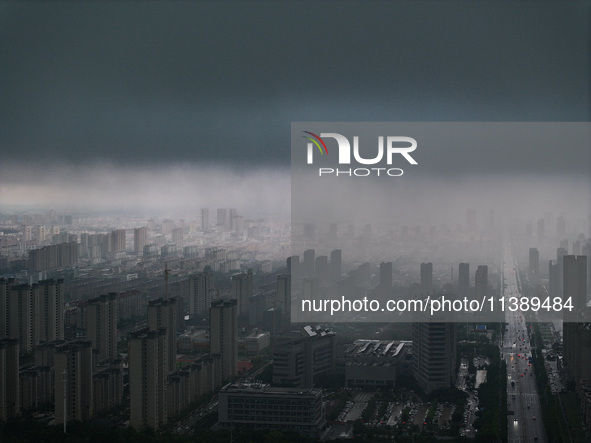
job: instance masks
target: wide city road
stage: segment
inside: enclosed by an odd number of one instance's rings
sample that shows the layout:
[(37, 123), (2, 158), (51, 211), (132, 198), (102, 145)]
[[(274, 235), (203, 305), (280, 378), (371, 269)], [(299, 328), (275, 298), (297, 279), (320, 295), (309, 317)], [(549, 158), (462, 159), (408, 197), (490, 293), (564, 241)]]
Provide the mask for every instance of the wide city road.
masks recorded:
[(532, 364), (529, 359), (532, 355), (524, 317), (521, 311), (512, 312), (507, 308), (509, 297), (521, 297), (519, 283), (518, 268), (513, 256), (510, 245), (506, 245), (504, 253), (503, 274), (503, 281), (506, 286), (504, 294), (505, 298), (505, 321), (507, 325), (501, 346), (502, 357), (507, 365), (508, 437), (508, 442), (547, 442), (547, 440), (541, 415), (540, 403), (537, 390), (536, 379)]

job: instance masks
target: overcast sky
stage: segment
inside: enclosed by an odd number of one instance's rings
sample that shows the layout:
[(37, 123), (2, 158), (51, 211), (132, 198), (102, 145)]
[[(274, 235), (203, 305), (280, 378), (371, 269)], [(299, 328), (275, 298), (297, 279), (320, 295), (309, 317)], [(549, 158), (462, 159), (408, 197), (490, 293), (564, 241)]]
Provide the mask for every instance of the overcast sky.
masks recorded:
[(246, 163), (261, 169), (288, 168), (290, 160), (290, 125), (292, 121), (590, 121), (590, 4), (579, 2), (250, 2), (67, 2), (0, 2), (0, 173), (10, 171), (11, 187), (0, 177), (0, 204), (14, 204), (16, 174), (32, 179), (39, 166), (62, 177), (64, 168), (94, 169), (106, 164), (121, 171), (174, 166), (243, 169)]

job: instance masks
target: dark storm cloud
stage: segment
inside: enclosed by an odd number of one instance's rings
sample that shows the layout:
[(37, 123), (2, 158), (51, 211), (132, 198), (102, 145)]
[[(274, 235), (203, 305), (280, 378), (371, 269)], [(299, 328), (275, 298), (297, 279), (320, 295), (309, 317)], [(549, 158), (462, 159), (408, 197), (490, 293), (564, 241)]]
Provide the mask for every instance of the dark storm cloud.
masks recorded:
[(146, 2), (22, 3), (10, 2), (0, 8), (0, 94), (0, 142), (3, 160), (44, 161), (65, 159), (80, 165), (97, 159), (136, 165), (158, 162), (250, 162), (288, 164), (290, 121), (564, 121), (589, 119), (589, 6), (575, 3), (520, 3), (302, 2)]

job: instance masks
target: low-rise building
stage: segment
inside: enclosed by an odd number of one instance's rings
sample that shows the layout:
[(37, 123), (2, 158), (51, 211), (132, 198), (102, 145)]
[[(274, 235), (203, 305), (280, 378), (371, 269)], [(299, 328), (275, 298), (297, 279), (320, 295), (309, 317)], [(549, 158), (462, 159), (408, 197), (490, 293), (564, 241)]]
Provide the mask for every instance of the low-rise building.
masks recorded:
[(300, 435), (318, 439), (322, 436), (326, 429), (326, 417), (321, 389), (307, 389), (279, 388), (258, 384), (228, 384), (218, 394), (218, 428), (225, 428), (263, 430), (277, 429), (299, 433)]

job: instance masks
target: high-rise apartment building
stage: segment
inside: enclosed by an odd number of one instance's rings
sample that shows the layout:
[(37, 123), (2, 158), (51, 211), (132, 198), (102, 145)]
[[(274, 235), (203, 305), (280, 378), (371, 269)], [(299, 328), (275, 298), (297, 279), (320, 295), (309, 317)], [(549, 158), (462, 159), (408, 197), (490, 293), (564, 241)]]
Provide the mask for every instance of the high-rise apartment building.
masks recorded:
[[(65, 421), (87, 421), (94, 415), (93, 404), (93, 389), (92, 378), (93, 374), (92, 359), (92, 342), (83, 340), (76, 341), (57, 346), (54, 354), (55, 388), (55, 424), (61, 424)], [(64, 417), (64, 398), (66, 405), (66, 414)]]
[(1, 278), (0, 281), (0, 339), (6, 338), (10, 337), (10, 328), (11, 318), (9, 314), (9, 307), (10, 289), (14, 284), (15, 280), (11, 278), (7, 279)]
[(144, 246), (147, 244), (147, 228), (145, 227), (134, 228), (134, 253), (143, 253)]
[(236, 220), (238, 216), (237, 211), (235, 208), (230, 208), (229, 211), (229, 230), (231, 231), (235, 231), (236, 229)]
[(205, 232), (209, 231), (209, 209), (207, 208), (202, 208), (201, 211), (201, 224), (202, 232)]
[(117, 347), (117, 332), (118, 310), (119, 301), (116, 293), (110, 293), (91, 300), (90, 300), (86, 308), (87, 322), (87, 337), (92, 343), (93, 349), (98, 352), (98, 361), (102, 361), (108, 359), (116, 358), (118, 354)]
[(222, 369), (222, 380), (228, 380), (235, 376), (237, 372), (237, 301), (233, 299), (231, 300), (216, 300), (211, 304), (210, 313), (210, 350), (211, 354), (220, 356)]
[(157, 330), (163, 328), (166, 330), (166, 335), (168, 362), (168, 372), (172, 371), (176, 369), (176, 328), (177, 319), (176, 310), (176, 299), (172, 298), (165, 300), (160, 298), (148, 302), (148, 326), (150, 330)]
[(9, 333), (9, 337), (14, 338), (19, 340), (20, 352), (25, 353), (32, 352), (35, 346), (39, 343), (38, 336), (38, 331), (39, 305), (36, 300), (32, 286), (25, 284), (15, 286), (11, 286), (8, 305)]
[(189, 283), (189, 314), (192, 316), (198, 316), (205, 317), (208, 315), (211, 302), (211, 294), (214, 288), (214, 282), (212, 274), (205, 272), (200, 272), (190, 276)]
[(179, 249), (183, 247), (184, 245), (184, 228), (180, 227), (172, 230), (172, 241)]
[(59, 268), (63, 268), (75, 266), (78, 262), (79, 250), (79, 244), (74, 241), (70, 242), (65, 242), (32, 250), (29, 251), (28, 269), (32, 272), (37, 272)]
[(217, 211), (217, 223), (216, 223), (219, 230), (223, 231), (227, 231), (229, 227), (228, 228), (228, 223), (227, 210), (224, 208), (218, 208)]
[(32, 240), (32, 226), (28, 225), (24, 225), (23, 227), (22, 225), (22, 230), (21, 241), (26, 242), (28, 242)]
[(39, 306), (39, 317), (38, 321), (39, 333), (39, 342), (51, 342), (64, 339), (64, 281), (60, 279), (58, 280), (44, 280), (33, 286)]
[[(63, 280), (45, 280), (33, 285), (22, 284), (24, 285), (9, 286), (7, 303), (2, 302), (0, 310), (6, 312), (0, 330), (8, 333), (7, 337), (19, 339), (20, 351), (24, 353), (32, 352), (39, 343), (63, 339), (64, 334), (63, 311), (64, 302), (63, 285)], [(6, 295), (6, 283), (0, 286)]]
[(244, 315), (248, 313), (249, 305), (249, 300), (253, 293), (253, 276), (252, 269), (248, 269), (247, 273), (242, 272), (242, 273), (232, 276), (231, 298), (236, 299), (238, 306), (238, 315)]
[(168, 362), (166, 336), (166, 329), (160, 329), (151, 331), (148, 327), (131, 332), (129, 336), (129, 376), (130, 398), (130, 424), (134, 429), (139, 430), (146, 428), (158, 429), (167, 423), (167, 394)]
[(126, 249), (126, 230), (122, 229), (112, 231), (109, 235), (109, 252), (115, 253), (120, 252), (124, 252)]
[(0, 339), (0, 422), (4, 422), (8, 419), (19, 415), (20, 411), (19, 372), (19, 342), (15, 339)]

